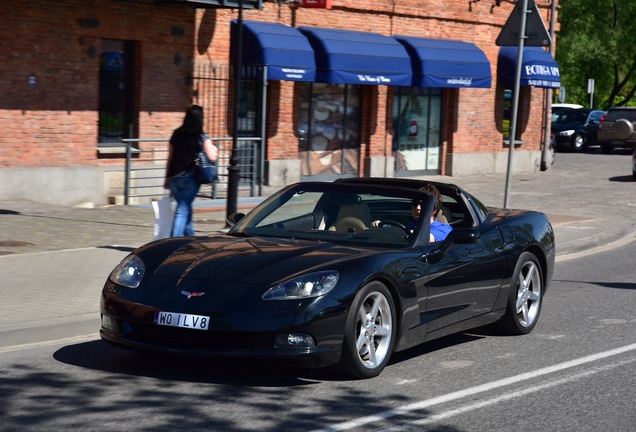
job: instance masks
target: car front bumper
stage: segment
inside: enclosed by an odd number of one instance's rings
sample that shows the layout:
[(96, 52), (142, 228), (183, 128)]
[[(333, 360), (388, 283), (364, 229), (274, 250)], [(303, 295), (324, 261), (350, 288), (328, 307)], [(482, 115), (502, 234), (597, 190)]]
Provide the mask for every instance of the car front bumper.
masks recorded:
[[(282, 314), (278, 312), (256, 316), (237, 313), (233, 318), (226, 314), (222, 317), (217, 313), (209, 313), (210, 327), (206, 330), (157, 325), (156, 319), (157, 309), (125, 300), (108, 290), (104, 290), (101, 301), (101, 320), (100, 337), (111, 345), (136, 351), (180, 355), (225, 358), (260, 358), (288, 362), (294, 366), (317, 368), (331, 366), (340, 361), (347, 307), (332, 304), (331, 314), (322, 313), (324, 305), (316, 301), (303, 310), (303, 316), (312, 317), (303, 322), (296, 313)], [(282, 346), (278, 341), (287, 335), (308, 335), (314, 342), (314, 346)], [(325, 297), (322, 302), (336, 302)]]

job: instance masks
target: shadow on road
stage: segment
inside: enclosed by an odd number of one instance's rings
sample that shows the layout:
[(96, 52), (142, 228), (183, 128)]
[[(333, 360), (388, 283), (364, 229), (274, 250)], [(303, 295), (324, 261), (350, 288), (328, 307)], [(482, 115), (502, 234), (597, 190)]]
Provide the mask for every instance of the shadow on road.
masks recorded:
[(321, 370), (310, 370), (298, 369), (259, 360), (221, 360), (202, 357), (175, 356), (152, 353), (138, 353), (109, 346), (105, 342), (98, 340), (66, 346), (55, 352), (53, 357), (58, 361), (66, 364), (88, 369), (128, 375), (153, 378), (162, 380), (216, 384), (273, 387), (287, 387), (310, 384), (314, 381), (329, 378), (328, 374)]
[[(174, 381), (270, 387), (287, 387), (310, 384), (320, 381), (346, 381), (350, 380), (330, 368), (318, 369), (301, 369), (280, 361), (257, 359), (214, 359), (206, 357), (176, 356), (151, 353), (140, 353), (113, 347), (99, 340), (65, 346), (54, 353), (55, 360), (73, 366), (106, 372)], [(450, 347), (475, 341), (494, 334), (488, 328), (482, 331), (478, 329), (470, 334), (465, 333), (457, 334), (431, 341), (393, 355), (390, 364), (395, 364)]]

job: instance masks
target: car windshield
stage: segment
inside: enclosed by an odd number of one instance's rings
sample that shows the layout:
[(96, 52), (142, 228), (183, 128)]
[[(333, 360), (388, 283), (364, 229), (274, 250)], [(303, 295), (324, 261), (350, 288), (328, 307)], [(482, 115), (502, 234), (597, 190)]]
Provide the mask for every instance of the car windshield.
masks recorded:
[[(300, 239), (377, 247), (404, 247), (414, 244), (419, 234), (421, 222), (432, 212), (433, 197), (426, 193), (408, 189), (330, 183), (308, 182), (287, 187), (266, 200), (241, 220), (229, 233), (235, 235)], [(414, 220), (413, 215), (414, 202), (421, 208), (419, 220)]]
[(552, 123), (558, 124), (563, 123), (585, 123), (587, 120), (588, 113), (586, 112), (574, 110), (559, 110), (552, 115)]

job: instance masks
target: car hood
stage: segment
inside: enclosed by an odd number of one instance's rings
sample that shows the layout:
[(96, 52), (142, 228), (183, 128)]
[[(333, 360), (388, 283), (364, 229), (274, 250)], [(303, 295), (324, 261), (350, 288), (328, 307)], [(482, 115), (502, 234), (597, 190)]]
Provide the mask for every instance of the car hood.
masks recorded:
[(226, 236), (197, 239), (175, 250), (160, 263), (154, 272), (155, 276), (185, 279), (254, 284), (272, 283), (300, 273), (317, 270), (375, 252), (369, 249), (346, 247), (330, 243), (288, 239), (240, 238)]

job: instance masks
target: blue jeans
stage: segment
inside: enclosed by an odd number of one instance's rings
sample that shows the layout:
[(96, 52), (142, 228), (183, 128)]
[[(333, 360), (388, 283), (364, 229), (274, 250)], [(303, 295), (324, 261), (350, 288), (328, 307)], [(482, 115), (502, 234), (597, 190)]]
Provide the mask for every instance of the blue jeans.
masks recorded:
[(191, 236), (195, 235), (193, 220), (193, 213), (192, 204), (200, 188), (200, 184), (194, 176), (194, 172), (189, 174), (170, 178), (168, 183), (171, 193), (177, 204), (175, 211), (172, 229), (172, 237)]

